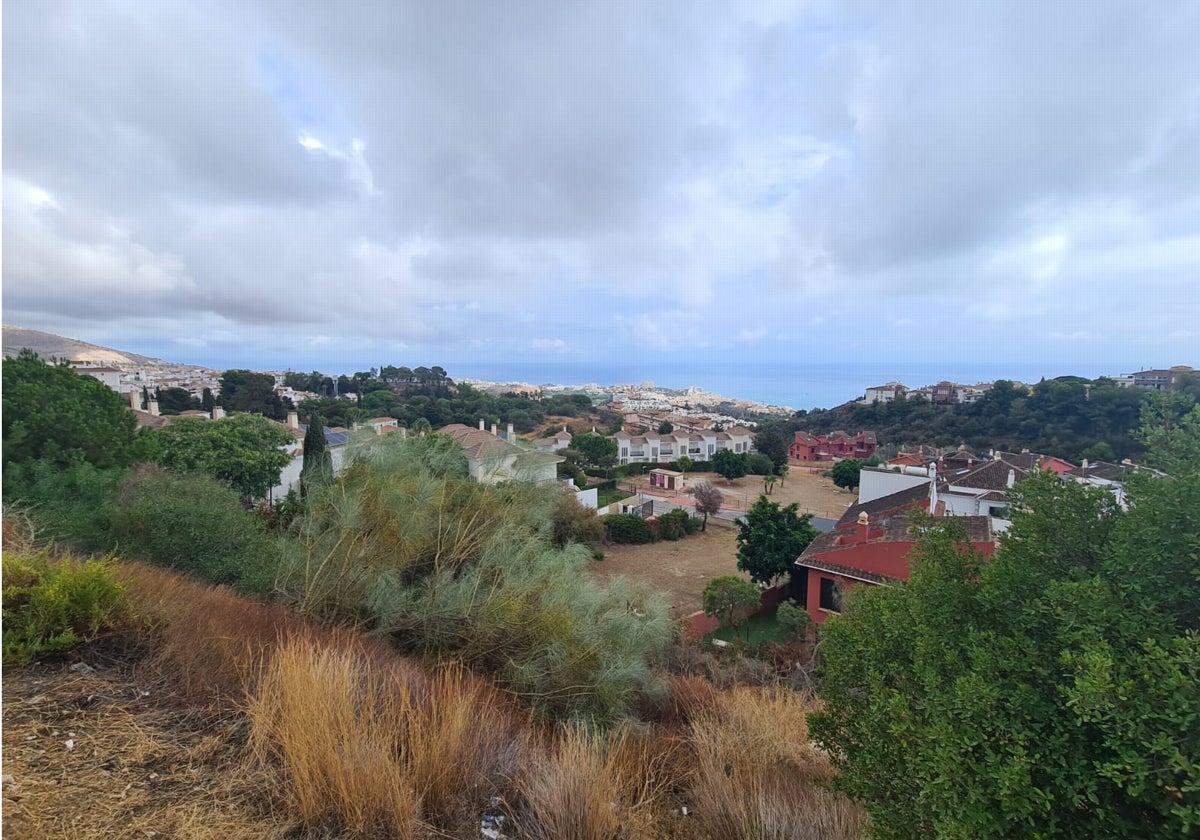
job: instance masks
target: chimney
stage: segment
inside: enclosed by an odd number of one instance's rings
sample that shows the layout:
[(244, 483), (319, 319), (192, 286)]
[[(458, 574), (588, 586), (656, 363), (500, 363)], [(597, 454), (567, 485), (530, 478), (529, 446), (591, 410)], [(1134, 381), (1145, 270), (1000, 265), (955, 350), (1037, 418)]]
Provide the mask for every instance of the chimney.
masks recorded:
[(225, 409), (221, 406), (215, 404), (211, 413), (212, 420), (221, 420), (225, 419), (226, 415)]
[(1006, 483), (1007, 488), (1012, 488), (1015, 483), (1015, 471), (1012, 469), (1010, 469), (1007, 476)]
[(128, 393), (128, 398), (131, 409), (135, 411), (141, 411), (141, 396), (139, 391), (133, 390)]
[(298, 412), (292, 411), (287, 413), (287, 419), (286, 421), (288, 426), (293, 429), (298, 429), (299, 425), (298, 420)]
[(491, 427), (491, 435), (498, 437), (497, 424), (492, 422)]
[(507, 423), (506, 438), (507, 442), (512, 443), (515, 438), (513, 424), (511, 423)]
[(478, 422), (478, 427), (481, 431), (485, 430), (485, 420), (481, 417)]
[(869, 541), (869, 527), (870, 523), (868, 514), (864, 511), (858, 515), (858, 542), (865, 543)]
[(159, 416), (160, 414), (158, 402), (156, 399), (151, 398), (148, 402), (148, 409), (149, 413), (153, 416)]

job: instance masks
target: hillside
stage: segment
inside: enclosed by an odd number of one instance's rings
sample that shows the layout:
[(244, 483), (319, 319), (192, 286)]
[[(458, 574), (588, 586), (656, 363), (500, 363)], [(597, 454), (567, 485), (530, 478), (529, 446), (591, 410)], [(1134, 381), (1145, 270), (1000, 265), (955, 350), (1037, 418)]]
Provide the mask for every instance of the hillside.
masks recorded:
[(162, 360), (100, 346), (48, 333), (17, 326), (3, 325), (3, 353), (5, 357), (12, 356), (27, 348), (32, 350), (44, 359), (57, 358), (101, 363), (123, 368), (131, 368), (152, 365), (156, 366), (170, 364)]

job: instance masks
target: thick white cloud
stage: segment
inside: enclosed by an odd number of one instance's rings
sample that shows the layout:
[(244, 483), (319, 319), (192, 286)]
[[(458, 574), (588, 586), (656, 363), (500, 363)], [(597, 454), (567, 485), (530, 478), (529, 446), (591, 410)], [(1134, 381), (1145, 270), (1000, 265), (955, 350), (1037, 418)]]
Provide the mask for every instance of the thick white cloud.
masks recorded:
[(541, 0), (503, 4), (286, 0), (145, 5), (121, 0), (49, 0), (5, 8), (4, 320), (168, 355), (179, 345), (202, 352), (242, 336), (250, 364), (405, 360), (517, 359), (550, 352), (565, 360), (604, 356), (616, 342), (666, 357), (940, 358), (948, 351), (982, 360), (1110, 361), (1117, 366), (1195, 362), (1194, 278), (1200, 265), (1200, 65), (1188, 40), (1200, 22), (1195, 3), (1164, 10), (1129, 0), (981, 3), (764, 0), (736, 5), (708, 2), (562, 4)]

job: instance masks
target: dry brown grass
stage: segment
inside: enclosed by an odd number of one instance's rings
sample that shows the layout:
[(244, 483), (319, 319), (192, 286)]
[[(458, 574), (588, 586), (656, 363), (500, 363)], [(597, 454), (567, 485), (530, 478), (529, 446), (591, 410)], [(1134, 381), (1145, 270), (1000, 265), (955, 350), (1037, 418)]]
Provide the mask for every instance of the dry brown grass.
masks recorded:
[(412, 837), (420, 821), (420, 802), (402, 763), (397, 736), (404, 726), (404, 703), (397, 699), (408, 695), (407, 684), (381, 669), (368, 667), (365, 658), (307, 640), (287, 643), (276, 652), (249, 705), (253, 747), (264, 768), (280, 762), (286, 774), (291, 801), (306, 824), (343, 826), (356, 834), (401, 837)]
[(678, 742), (635, 732), (625, 725), (607, 732), (590, 731), (579, 726), (566, 729), (553, 745), (531, 761), (521, 784), (526, 806), (521, 824), (525, 834), (537, 840), (615, 840), (619, 838), (655, 838), (668, 836), (671, 796), (679, 784)]
[(791, 838), (859, 838), (865, 835), (866, 823), (863, 809), (826, 789), (822, 784), (832, 774), (826, 757), (809, 743), (806, 716), (814, 708), (805, 696), (782, 688), (762, 689), (744, 687), (725, 692), (718, 707), (696, 715), (693, 721), (691, 745), (697, 757), (690, 795), (707, 835), (715, 840), (734, 837), (750, 840), (783, 840)]
[(510, 701), (492, 686), (457, 667), (442, 668), (427, 681), (417, 680), (405, 665), (391, 667), (362, 648), (315, 638), (297, 638), (279, 647), (249, 703), (253, 747), (262, 767), (282, 766), (294, 805), (307, 825), (343, 827), (366, 836), (408, 837), (431, 826), (453, 830), (476, 822), (492, 796), (506, 794), (505, 781), (513, 775), (523, 756), (525, 721), (512, 711)]

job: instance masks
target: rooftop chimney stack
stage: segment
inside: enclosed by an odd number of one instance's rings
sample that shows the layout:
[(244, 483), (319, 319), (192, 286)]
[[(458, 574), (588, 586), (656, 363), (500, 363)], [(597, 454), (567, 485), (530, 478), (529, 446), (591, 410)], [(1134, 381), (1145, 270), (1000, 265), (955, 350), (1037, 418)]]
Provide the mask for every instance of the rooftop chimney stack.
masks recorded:
[(1007, 488), (1012, 488), (1015, 483), (1015, 472), (1012, 468), (1008, 471), (1006, 483)]
[(507, 423), (506, 438), (507, 442), (511, 443), (514, 441), (515, 437), (513, 424), (511, 423)]
[(211, 413), (212, 420), (221, 420), (225, 419), (226, 415), (225, 409), (221, 406), (215, 404)]
[(485, 430), (485, 420), (481, 417), (478, 422), (478, 427), (481, 431)]
[(864, 543), (869, 541), (869, 531), (870, 521), (867, 513), (864, 511), (858, 515), (858, 532), (859, 542)]
[(148, 409), (149, 413), (153, 416), (160, 416), (159, 405), (156, 399), (151, 398), (148, 402)]
[(298, 412), (292, 411), (287, 413), (287, 424), (291, 429), (299, 429)]
[(128, 393), (128, 398), (131, 409), (135, 411), (141, 411), (141, 395), (139, 391), (133, 390)]

